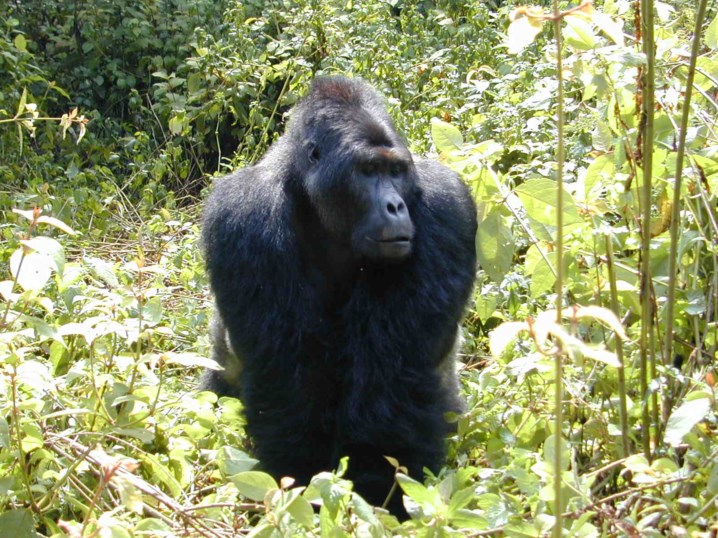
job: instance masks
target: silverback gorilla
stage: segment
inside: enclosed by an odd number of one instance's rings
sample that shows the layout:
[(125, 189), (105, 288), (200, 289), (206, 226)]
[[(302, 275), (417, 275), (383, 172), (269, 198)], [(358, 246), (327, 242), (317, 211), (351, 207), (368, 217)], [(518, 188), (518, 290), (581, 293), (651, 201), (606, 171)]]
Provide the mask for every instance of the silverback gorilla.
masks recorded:
[[(336, 468), (340, 458), (349, 455), (349, 476), (360, 494), (373, 504), (382, 504), (393, 485), (393, 469), (384, 456), (396, 457), (419, 480), (425, 467), (436, 473), (445, 461), (446, 412), (461, 410), (455, 367), (455, 347), (459, 323), (472, 288), (475, 271), (476, 209), (468, 191), (457, 175), (440, 164), (413, 156), (397, 133), (379, 94), (361, 80), (333, 77), (316, 79), (306, 95), (294, 109), (285, 133), (257, 164), (217, 181), (205, 208), (202, 242), (216, 309), (211, 331), (214, 358), (225, 370), (206, 372), (203, 388), (242, 399), (249, 432), (262, 468), (276, 477), (291, 476), (305, 485), (316, 472)], [(398, 493), (388, 505), (393, 514), (404, 513)]]

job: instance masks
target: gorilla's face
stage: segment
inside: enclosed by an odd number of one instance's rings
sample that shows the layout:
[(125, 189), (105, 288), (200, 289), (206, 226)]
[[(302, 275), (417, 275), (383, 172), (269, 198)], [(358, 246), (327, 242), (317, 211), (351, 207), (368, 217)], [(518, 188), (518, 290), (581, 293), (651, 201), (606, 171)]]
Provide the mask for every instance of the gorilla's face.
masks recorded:
[(382, 147), (376, 149), (364, 160), (358, 162), (351, 181), (356, 199), (361, 201), (357, 220), (354, 225), (351, 236), (353, 251), (362, 257), (381, 260), (400, 260), (411, 254), (414, 228), (408, 206), (414, 185), (412, 174), (413, 166), (409, 155), (400, 155), (401, 151)]
[(349, 248), (356, 259), (383, 262), (401, 261), (411, 254), (415, 229), (410, 214), (416, 191), (415, 168), (409, 151), (390, 125), (359, 113), (356, 117), (348, 117), (338, 125), (334, 117), (332, 127), (316, 126), (315, 132), (322, 133), (322, 137), (311, 137), (306, 146), (308, 168), (303, 176), (306, 192), (325, 230), (337, 242)]

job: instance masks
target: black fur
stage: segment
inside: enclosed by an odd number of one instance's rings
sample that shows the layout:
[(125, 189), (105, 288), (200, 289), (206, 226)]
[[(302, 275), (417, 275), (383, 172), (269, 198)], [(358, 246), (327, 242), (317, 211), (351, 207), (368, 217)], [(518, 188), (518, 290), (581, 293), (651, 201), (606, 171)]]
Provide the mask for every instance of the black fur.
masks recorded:
[[(287, 130), (258, 164), (216, 181), (204, 213), (203, 247), (217, 308), (212, 328), (213, 356), (226, 370), (206, 373), (203, 387), (243, 400), (250, 435), (263, 468), (276, 477), (292, 476), (305, 485), (316, 472), (336, 468), (340, 456), (349, 455), (349, 473), (359, 493), (375, 504), (381, 504), (392, 486), (393, 472), (383, 455), (395, 457), (421, 480), (424, 467), (438, 472), (445, 459), (446, 411), (461, 411), (454, 357), (458, 326), (472, 287), (475, 270), (475, 208), (468, 191), (457, 175), (438, 163), (411, 156), (393, 126), (379, 95), (363, 81), (335, 77), (317, 79), (291, 116)], [(390, 508), (401, 514), (400, 495), (395, 495)]]

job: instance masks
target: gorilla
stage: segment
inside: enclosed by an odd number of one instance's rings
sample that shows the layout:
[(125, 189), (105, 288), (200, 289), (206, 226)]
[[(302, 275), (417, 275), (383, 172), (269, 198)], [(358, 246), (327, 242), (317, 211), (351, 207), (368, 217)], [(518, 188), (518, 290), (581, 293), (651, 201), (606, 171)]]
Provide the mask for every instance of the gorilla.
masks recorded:
[[(363, 497), (375, 505), (383, 504), (394, 482), (394, 469), (384, 456), (396, 458), (414, 478), (423, 479), (424, 468), (437, 473), (445, 460), (445, 437), (452, 429), (445, 416), (449, 412), (461, 412), (455, 354), (459, 326), (475, 277), (476, 209), (468, 190), (457, 175), (439, 163), (412, 156), (394, 127), (381, 96), (364, 81), (340, 77), (316, 78), (307, 94), (293, 109), (285, 132), (258, 163), (218, 180), (208, 198), (203, 218), (202, 245), (216, 309), (211, 328), (213, 358), (225, 369), (205, 372), (203, 388), (242, 399), (249, 435), (262, 468), (276, 477), (291, 476), (304, 485), (319, 471), (335, 469), (341, 457), (349, 456), (348, 476)], [(393, 495), (388, 508), (397, 515), (404, 515), (400, 495)]]

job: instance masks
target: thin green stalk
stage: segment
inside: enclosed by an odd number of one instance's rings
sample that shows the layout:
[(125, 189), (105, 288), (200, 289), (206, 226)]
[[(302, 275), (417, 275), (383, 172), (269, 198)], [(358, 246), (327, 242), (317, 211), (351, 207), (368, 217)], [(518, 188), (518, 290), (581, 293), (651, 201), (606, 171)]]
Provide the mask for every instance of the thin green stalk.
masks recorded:
[(701, 31), (705, 16), (707, 0), (698, 0), (698, 4), (691, 54), (687, 76), (677, 151), (673, 201), (670, 231), (671, 241), (670, 248), (667, 299), (665, 314), (665, 337), (663, 359), (665, 364), (670, 363), (672, 356), (673, 331), (676, 281), (679, 234), (679, 225), (681, 202), (682, 170), (685, 151), (686, 137), (690, 115), (690, 109), (697, 58), (699, 53)]
[[(654, 347), (651, 342), (653, 323), (653, 307), (650, 262), (650, 226), (651, 218), (652, 164), (654, 129), (655, 89), (655, 59), (653, 6), (653, 0), (641, 0), (641, 14), (642, 46), (647, 62), (642, 74), (642, 104), (641, 119), (643, 179), (641, 193), (641, 271), (641, 288), (642, 318), (640, 340), (640, 359), (641, 393), (643, 401), (642, 426), (643, 449), (647, 459), (651, 460), (651, 422), (649, 412), (653, 400), (655, 409), (657, 402), (649, 397), (648, 390), (648, 378), (655, 378), (655, 362)], [(654, 419), (654, 425), (658, 426), (658, 421)]]
[[(627, 404), (623, 349), (623, 344), (620, 339), (616, 339), (616, 354), (620, 364), (618, 371), (619, 408), (621, 429), (622, 451), (622, 457), (626, 457), (630, 455), (630, 450), (628, 430)], [(617, 317), (620, 317), (616, 281), (612, 237), (609, 233), (605, 237), (606, 244), (608, 277), (610, 288), (610, 297), (611, 309)]]
[[(556, 299), (557, 323), (562, 324), (564, 270), (563, 265), (563, 204), (564, 128), (564, 98), (562, 56), (561, 23), (562, 19), (557, 0), (553, 0), (553, 28), (556, 47), (556, 62), (558, 87), (557, 106), (557, 150), (556, 154), (557, 168), (556, 173), (557, 177), (556, 258)], [(562, 366), (563, 352), (559, 349), (555, 356), (555, 429), (554, 478), (554, 514), (555, 520), (553, 532), (554, 537), (561, 538), (563, 529), (562, 518), (563, 505), (562, 498), (562, 466), (561, 462), (563, 414), (563, 370)]]

